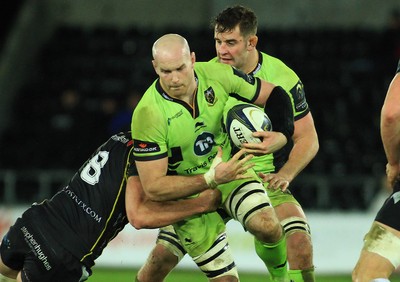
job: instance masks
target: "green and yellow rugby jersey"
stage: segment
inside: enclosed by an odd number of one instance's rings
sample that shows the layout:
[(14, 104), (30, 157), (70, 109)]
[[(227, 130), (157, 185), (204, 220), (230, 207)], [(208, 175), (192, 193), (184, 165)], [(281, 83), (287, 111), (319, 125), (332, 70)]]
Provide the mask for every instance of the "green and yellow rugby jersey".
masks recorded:
[[(135, 109), (133, 114), (131, 127), (134, 144), (134, 154), (135, 160), (145, 161), (168, 157), (168, 174), (188, 175), (203, 174), (208, 171), (213, 160), (217, 153), (217, 147), (222, 146), (224, 154), (222, 158), (226, 161), (230, 157), (231, 147), (227, 136), (222, 129), (222, 119), (224, 107), (230, 95), (239, 96), (249, 102), (256, 100), (260, 90), (260, 80), (237, 71), (228, 65), (207, 62), (195, 64), (195, 74), (198, 84), (198, 88), (194, 98), (193, 107), (180, 100), (175, 99), (163, 91), (158, 78), (145, 93)], [(189, 255), (193, 257), (202, 254), (210, 248), (217, 236), (225, 230), (225, 225), (218, 213), (214, 212), (194, 216), (174, 224), (176, 232)], [(222, 185), (223, 200), (233, 190), (246, 180), (238, 180)]]
[[(309, 108), (305, 96), (303, 84), (295, 72), (279, 59), (265, 53), (259, 51), (259, 61), (255, 69), (249, 74), (262, 79), (274, 84), (282, 87), (288, 94), (292, 103), (294, 116), (294, 120), (302, 119), (309, 111)], [(279, 170), (287, 160), (291, 149), (293, 145), (292, 140), (288, 140), (288, 144), (276, 153), (253, 158), (252, 160), (255, 164), (254, 170), (258, 172), (274, 172)], [(238, 101), (230, 98), (227, 104), (227, 109), (238, 103), (242, 103), (242, 101)], [(216, 57), (210, 61), (218, 62), (218, 58)]]
[(136, 160), (144, 161), (168, 157), (170, 174), (187, 175), (202, 174), (207, 172), (217, 152), (217, 146), (221, 146), (224, 151), (224, 161), (229, 158), (231, 148), (227, 136), (222, 130), (222, 117), (224, 108), (229, 96), (236, 96), (249, 102), (256, 100), (260, 90), (260, 81), (238, 71), (228, 65), (206, 62), (199, 62), (194, 65), (198, 87), (193, 104), (193, 108), (188, 104), (173, 98), (163, 91), (158, 78), (145, 93), (134, 111), (131, 128), (134, 141), (134, 155)]

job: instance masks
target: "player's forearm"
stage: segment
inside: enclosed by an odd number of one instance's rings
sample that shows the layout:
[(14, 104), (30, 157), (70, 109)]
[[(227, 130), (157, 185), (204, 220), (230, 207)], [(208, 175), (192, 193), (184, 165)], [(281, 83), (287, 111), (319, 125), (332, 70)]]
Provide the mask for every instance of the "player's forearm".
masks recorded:
[(207, 203), (206, 200), (211, 198), (204, 199), (206, 198), (197, 197), (195, 198), (173, 201), (156, 202), (152, 201), (147, 201), (141, 205), (141, 208), (136, 211), (136, 216), (129, 222), (137, 229), (145, 228), (149, 229), (163, 227), (177, 222), (194, 215), (215, 210), (217, 207), (215, 200), (210, 199), (214, 203)]
[(185, 176), (179, 176), (181, 175), (173, 176), (164, 176), (147, 184), (143, 182), (144, 189), (147, 197), (153, 201), (164, 201), (180, 199), (185, 198), (189, 196), (197, 194), (209, 188), (202, 173), (201, 175)]
[(284, 175), (290, 183), (311, 161), (316, 155), (319, 149), (319, 145), (317, 137), (311, 136), (299, 139), (294, 142), (294, 145), (289, 155), (288, 161), (285, 164), (279, 171), (279, 173)]

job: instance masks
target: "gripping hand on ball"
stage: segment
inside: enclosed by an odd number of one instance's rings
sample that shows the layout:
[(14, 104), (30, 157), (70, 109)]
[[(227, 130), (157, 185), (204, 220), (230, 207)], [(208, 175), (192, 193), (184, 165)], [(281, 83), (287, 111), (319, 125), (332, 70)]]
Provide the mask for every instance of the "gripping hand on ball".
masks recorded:
[(217, 185), (229, 182), (234, 180), (241, 179), (250, 178), (246, 174), (247, 170), (253, 167), (255, 164), (247, 162), (254, 156), (250, 154), (247, 156), (245, 151), (242, 149), (235, 154), (231, 159), (226, 162), (222, 162), (222, 150), (219, 146), (217, 155), (211, 165), (210, 169), (204, 176), (207, 183), (211, 188), (215, 188)]
[(242, 146), (246, 153), (257, 155), (263, 155), (273, 153), (282, 148), (287, 142), (286, 137), (282, 133), (273, 131), (259, 131), (257, 132), (253, 132), (253, 136), (261, 139), (263, 141), (260, 143), (243, 143)]

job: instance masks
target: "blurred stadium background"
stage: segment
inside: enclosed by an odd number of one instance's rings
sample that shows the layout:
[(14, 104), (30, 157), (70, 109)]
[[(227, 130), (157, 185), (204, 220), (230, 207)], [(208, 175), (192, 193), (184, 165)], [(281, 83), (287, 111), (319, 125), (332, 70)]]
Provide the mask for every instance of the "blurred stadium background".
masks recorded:
[[(379, 114), (388, 85), (395, 71), (400, 54), (400, 4), (398, 0), (321, 0), (317, 1), (271, 0), (236, 1), (224, 0), (175, 1), (115, 0), (69, 0), (11, 0), (0, 13), (0, 235), (4, 234), (11, 223), (31, 203), (47, 197), (58, 190), (93, 150), (111, 134), (128, 128), (132, 111), (141, 94), (155, 77), (151, 64), (151, 46), (155, 39), (167, 32), (180, 33), (187, 38), (199, 61), (207, 60), (214, 56), (213, 34), (209, 26), (210, 19), (226, 6), (239, 3), (254, 8), (259, 18), (259, 49), (280, 58), (296, 71), (304, 83), (307, 97), (313, 113), (320, 141), (320, 150), (316, 158), (291, 185), (291, 189), (306, 210), (312, 227), (317, 275), (334, 274), (348, 275), (356, 262), (364, 234), (368, 229), (374, 215), (388, 192), (384, 184), (385, 159), (379, 135)], [(99, 259), (97, 267), (136, 268), (142, 264), (154, 242), (156, 230), (135, 230), (128, 226)], [(239, 226), (229, 222), (228, 229), (240, 271), (261, 273), (265, 270), (253, 251), (252, 242)], [(186, 258), (180, 265), (180, 269), (194, 269), (194, 264)]]

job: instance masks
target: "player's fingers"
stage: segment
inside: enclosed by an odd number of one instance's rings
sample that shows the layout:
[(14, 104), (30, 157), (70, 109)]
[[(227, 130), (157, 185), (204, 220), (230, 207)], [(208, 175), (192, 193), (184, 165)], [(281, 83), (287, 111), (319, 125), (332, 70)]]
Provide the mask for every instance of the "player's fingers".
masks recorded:
[(244, 150), (243, 148), (241, 149), (235, 154), (234, 154), (230, 160), (231, 161), (235, 162), (239, 160), (242, 156), (246, 154), (245, 148)]
[(283, 181), (282, 185), (280, 187), (281, 191), (285, 192), (289, 186), (289, 184), (290, 186), (289, 181), (285, 180), (286, 181)]
[(241, 179), (247, 179), (253, 177), (249, 174), (245, 174), (247, 173), (243, 174), (239, 174), (236, 176), (236, 180)]
[(243, 174), (247, 172), (247, 170), (248, 170), (254, 167), (255, 164), (253, 163), (248, 163), (244, 165), (240, 168), (240, 172)]
[(270, 173), (268, 174), (264, 174), (261, 176), (260, 176), (263, 180), (265, 182), (270, 182), (275, 176), (275, 174)]
[(261, 172), (259, 172), (258, 175), (264, 183), (265, 182), (267, 181), (265, 180), (267, 175), (268, 174), (265, 174)]
[(254, 156), (255, 155), (249, 154), (247, 155), (245, 155), (245, 157), (241, 159), (237, 162), (238, 166), (242, 166), (251, 160)]
[(223, 158), (222, 157), (223, 152), (221, 147), (219, 145), (218, 149), (216, 158), (217, 157)]
[(288, 181), (284, 179), (273, 179), (269, 181), (269, 183), (268, 188), (271, 189), (275, 190), (279, 189), (283, 191), (286, 191), (289, 186), (289, 181)]

